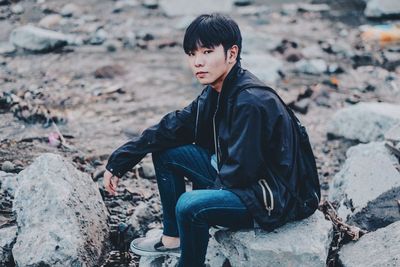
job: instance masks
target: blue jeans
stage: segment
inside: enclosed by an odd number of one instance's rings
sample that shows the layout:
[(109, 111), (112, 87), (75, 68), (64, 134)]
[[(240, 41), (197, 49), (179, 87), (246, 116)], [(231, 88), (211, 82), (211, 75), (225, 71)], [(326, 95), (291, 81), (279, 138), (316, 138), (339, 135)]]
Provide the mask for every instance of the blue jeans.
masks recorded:
[[(181, 256), (179, 262), (180, 267), (186, 266), (191, 267), (204, 266), (205, 257), (207, 250), (210, 226), (217, 225), (236, 229), (253, 227), (253, 220), (251, 215), (238, 196), (227, 190), (223, 190), (211, 189), (217, 174), (216, 170), (212, 166), (210, 161), (211, 155), (204, 149), (195, 145), (187, 145), (152, 154), (153, 158), (162, 205), (163, 213), (163, 234), (169, 236), (176, 237), (180, 237), (181, 247)], [(193, 184), (193, 189), (203, 189), (185, 192), (185, 184), (184, 177), (187, 177)]]

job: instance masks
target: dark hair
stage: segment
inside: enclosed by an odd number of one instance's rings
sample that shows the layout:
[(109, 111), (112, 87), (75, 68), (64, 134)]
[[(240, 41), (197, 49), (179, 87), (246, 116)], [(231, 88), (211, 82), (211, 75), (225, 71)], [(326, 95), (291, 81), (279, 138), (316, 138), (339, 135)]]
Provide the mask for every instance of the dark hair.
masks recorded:
[(195, 51), (197, 48), (202, 47), (212, 48), (221, 44), (224, 48), (225, 54), (233, 45), (237, 45), (239, 49), (237, 59), (238, 63), (240, 60), (240, 56), (242, 44), (242, 39), (240, 30), (236, 22), (228, 16), (217, 13), (207, 14), (198, 16), (188, 27), (186, 30), (183, 42), (183, 47), (186, 54)]

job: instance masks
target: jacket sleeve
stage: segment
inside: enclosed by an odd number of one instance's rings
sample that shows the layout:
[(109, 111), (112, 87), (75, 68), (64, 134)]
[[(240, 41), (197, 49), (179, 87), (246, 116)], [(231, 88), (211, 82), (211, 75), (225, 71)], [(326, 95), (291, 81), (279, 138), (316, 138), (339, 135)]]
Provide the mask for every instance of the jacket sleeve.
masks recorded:
[(229, 188), (241, 188), (246, 187), (261, 178), (265, 175), (266, 165), (266, 161), (264, 151), (272, 132), (274, 122), (272, 118), (267, 118), (266, 110), (259, 106), (253, 103), (244, 103), (238, 105), (233, 113), (230, 137), (228, 144), (228, 157), (222, 164), (219, 174), (220, 183)]
[(196, 121), (197, 106), (199, 97), (182, 110), (172, 112), (164, 116), (159, 123), (145, 130), (140, 137), (131, 140), (124, 144), (113, 152), (109, 158), (106, 168), (108, 170), (116, 176), (121, 177), (129, 170), (133, 168), (146, 154), (155, 152), (169, 148), (192, 143), (194, 142), (194, 133)]

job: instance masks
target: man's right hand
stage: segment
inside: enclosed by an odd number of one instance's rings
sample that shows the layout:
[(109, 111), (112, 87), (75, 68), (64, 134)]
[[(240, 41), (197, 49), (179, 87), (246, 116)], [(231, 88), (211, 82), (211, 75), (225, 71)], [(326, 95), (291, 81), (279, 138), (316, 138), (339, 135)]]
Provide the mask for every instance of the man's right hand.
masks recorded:
[(103, 181), (106, 191), (112, 195), (117, 195), (116, 190), (116, 189), (118, 185), (119, 177), (116, 176), (107, 170), (104, 173), (104, 181)]

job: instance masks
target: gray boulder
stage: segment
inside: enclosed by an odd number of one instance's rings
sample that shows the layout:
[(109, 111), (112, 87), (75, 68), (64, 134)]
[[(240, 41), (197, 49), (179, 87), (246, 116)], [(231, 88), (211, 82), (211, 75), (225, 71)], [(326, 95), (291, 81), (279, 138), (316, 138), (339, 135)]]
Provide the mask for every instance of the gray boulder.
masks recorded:
[(364, 11), (365, 16), (369, 18), (373, 18), (392, 17), (400, 17), (400, 1), (396, 0), (371, 0), (369, 1), (368, 1), (367, 5)]
[(211, 0), (194, 0), (190, 1), (182, 0), (160, 0), (160, 7), (163, 9), (167, 16), (194, 15), (198, 15), (206, 13), (211, 13), (215, 12), (228, 13), (232, 10), (233, 4), (232, 0), (217, 0), (219, 1)]
[(224, 256), (228, 258), (232, 266), (325, 266), (325, 264), (331, 239), (331, 235), (332, 225), (330, 221), (325, 220), (324, 215), (319, 211), (305, 220), (289, 223), (269, 233), (259, 230), (243, 230), (234, 232), (223, 230), (219, 231), (214, 235), (220, 245), (219, 250), (223, 252)]
[(372, 267), (391, 266), (400, 266), (400, 248), (399, 244), (400, 236), (400, 220), (386, 227), (367, 234), (362, 237), (357, 242), (353, 242), (342, 247), (339, 253), (339, 260), (344, 267), (351, 267), (368, 266)]
[(16, 29), (11, 32), (10, 37), (10, 42), (16, 46), (33, 52), (47, 52), (66, 45), (71, 42), (71, 38), (68, 36), (59, 32), (44, 29), (40, 28), (30, 25), (26, 25)]
[(374, 231), (380, 228), (386, 227), (388, 225), (392, 223), (400, 220), (399, 204), (395, 200), (399, 199), (400, 195), (400, 187), (396, 187), (387, 191), (368, 203), (367, 206), (357, 213), (352, 216), (351, 217), (348, 222), (349, 224), (358, 226), (358, 227), (367, 231)]
[(340, 172), (335, 175), (331, 189), (330, 200), (339, 202), (340, 204), (338, 211), (339, 216), (345, 219), (348, 219), (356, 214), (366, 207), (369, 202), (374, 200), (387, 191), (395, 187), (400, 186), (400, 174), (394, 166), (398, 161), (394, 155), (390, 154), (382, 142), (374, 142), (367, 144), (361, 144), (350, 148), (346, 153), (347, 158)]
[(282, 69), (283, 64), (281, 60), (278, 59), (267, 54), (243, 54), (242, 66), (250, 71), (260, 79), (268, 84), (275, 83), (280, 77), (278, 71)]
[(19, 186), (15, 194), (14, 204), (13, 208), (17, 215), (18, 237), (12, 251), (17, 266), (92, 266), (99, 265), (102, 259), (104, 247), (108, 238), (107, 211), (101, 197), (97, 186), (88, 175), (77, 170), (74, 166), (58, 155), (52, 154), (44, 154), (39, 157), (27, 168), (17, 175)]
[(2, 228), (0, 230), (0, 266), (13, 266), (12, 255), (12, 247), (15, 241), (17, 234), (17, 226), (12, 226), (8, 227)]
[(359, 103), (359, 104), (342, 109), (335, 113), (332, 118), (327, 127), (328, 136), (343, 137), (347, 139), (356, 140), (363, 142), (368, 142), (382, 140), (386, 131), (388, 131), (391, 127), (400, 122), (400, 106), (398, 105), (387, 103)]

